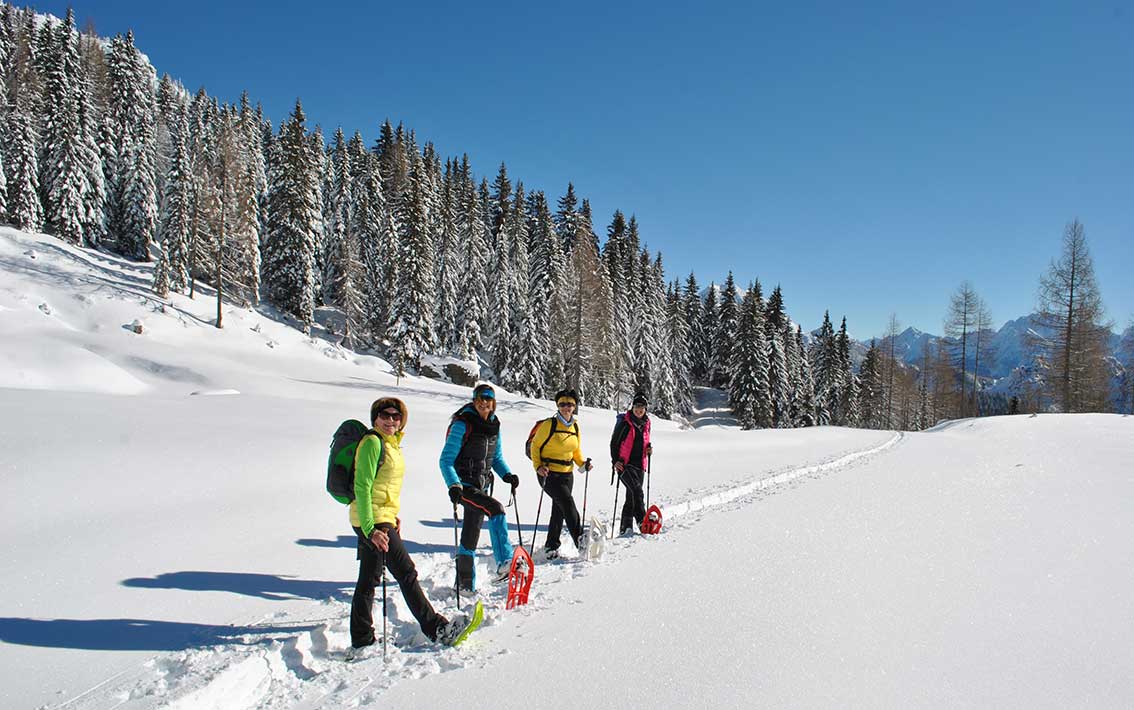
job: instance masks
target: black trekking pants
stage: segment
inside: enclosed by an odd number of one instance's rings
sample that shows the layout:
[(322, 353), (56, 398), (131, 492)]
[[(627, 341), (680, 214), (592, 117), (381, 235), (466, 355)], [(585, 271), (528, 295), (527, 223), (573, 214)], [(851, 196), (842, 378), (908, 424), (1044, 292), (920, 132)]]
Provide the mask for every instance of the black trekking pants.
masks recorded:
[(384, 553), (369, 540), (358, 526), (354, 528), (358, 538), (359, 574), (352, 601), (350, 627), (352, 646), (358, 647), (374, 644), (375, 638), (372, 611), (376, 586), (381, 584), (383, 565), (389, 570), (401, 589), (404, 598), (426, 637), (434, 640), (439, 625), (446, 620), (436, 613), (419, 585), (417, 571), (397, 531), (391, 523), (381, 523), (375, 527), (386, 531), (389, 537), (389, 550)]
[(620, 534), (631, 528), (631, 521), (635, 522), (640, 526), (645, 516), (645, 497), (643, 489), (644, 471), (640, 468), (624, 464), (623, 470), (620, 475), (620, 479), (626, 490), (626, 499), (622, 510), (619, 530)]
[(569, 532), (577, 547), (581, 544), (582, 526), (579, 513), (572, 495), (574, 473), (550, 473), (541, 479), (541, 485), (552, 501), (552, 507), (545, 546), (546, 550), (557, 550), (560, 546), (560, 536), (565, 522)]
[(456, 562), (458, 582), (462, 590), (471, 591), (473, 587), (475, 559), (474, 555), (479, 543), (479, 537), (485, 517), (491, 518), (504, 512), (504, 508), (499, 501), (485, 492), (466, 485), (463, 490), (461, 500), (464, 510), (460, 541), (461, 550)]

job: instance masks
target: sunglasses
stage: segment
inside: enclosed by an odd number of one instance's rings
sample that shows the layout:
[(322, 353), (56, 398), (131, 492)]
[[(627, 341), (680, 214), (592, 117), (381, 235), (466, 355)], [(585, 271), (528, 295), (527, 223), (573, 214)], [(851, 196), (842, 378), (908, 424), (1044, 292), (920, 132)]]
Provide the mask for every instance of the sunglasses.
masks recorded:
[(401, 421), (402, 417), (401, 412), (397, 411), (380, 411), (378, 414), (378, 418), (393, 421)]
[(562, 402), (558, 404), (558, 408), (566, 408), (573, 409), (577, 406), (575, 404), (568, 402)]

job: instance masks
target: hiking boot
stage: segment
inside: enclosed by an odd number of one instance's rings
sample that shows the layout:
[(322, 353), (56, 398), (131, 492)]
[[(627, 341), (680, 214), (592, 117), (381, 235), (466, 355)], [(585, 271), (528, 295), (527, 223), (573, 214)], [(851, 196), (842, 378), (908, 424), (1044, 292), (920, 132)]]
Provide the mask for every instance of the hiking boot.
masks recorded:
[(498, 583), (509, 580), (511, 567), (511, 562), (504, 562), (497, 566), (494, 581)]
[(345, 660), (349, 662), (354, 661), (358, 661), (373, 657), (381, 653), (381, 647), (377, 639), (369, 643), (361, 646), (352, 646), (347, 649), (345, 653)]
[(438, 625), (435, 638), (436, 642), (446, 646), (451, 646), (464, 629), (469, 622), (463, 615), (457, 617), (452, 620), (446, 620), (442, 616), (442, 622)]
[(627, 527), (623, 528), (619, 531), (619, 537), (629, 537), (634, 534), (634, 530), (632, 526)]
[(549, 549), (545, 550), (545, 558), (548, 560), (554, 560), (560, 558), (560, 553), (558, 549)]

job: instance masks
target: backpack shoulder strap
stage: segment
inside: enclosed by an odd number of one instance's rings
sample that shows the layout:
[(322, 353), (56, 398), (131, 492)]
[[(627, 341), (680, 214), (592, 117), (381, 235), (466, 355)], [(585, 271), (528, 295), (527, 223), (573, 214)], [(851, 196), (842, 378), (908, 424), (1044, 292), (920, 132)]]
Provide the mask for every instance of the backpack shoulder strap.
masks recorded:
[(539, 448), (539, 453), (542, 458), (544, 448), (553, 436), (556, 428), (556, 417), (553, 416), (548, 419), (549, 425), (549, 432), (547, 437)]
[(379, 448), (379, 455), (376, 466), (376, 472), (380, 469), (383, 463), (386, 450), (384, 443), (380, 435), (375, 429), (371, 428), (366, 431), (363, 435), (363, 438), (370, 435), (374, 435), (374, 436), (378, 442)]

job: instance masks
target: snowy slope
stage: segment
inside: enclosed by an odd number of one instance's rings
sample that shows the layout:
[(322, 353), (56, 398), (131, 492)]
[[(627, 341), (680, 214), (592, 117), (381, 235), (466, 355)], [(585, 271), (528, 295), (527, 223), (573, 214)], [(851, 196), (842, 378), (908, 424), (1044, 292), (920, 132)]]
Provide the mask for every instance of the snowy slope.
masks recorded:
[[(607, 557), (595, 564), (569, 559), (539, 565), (529, 607), (505, 612), (502, 588), (481, 589), (491, 618), (462, 649), (438, 649), (423, 638), (392, 587), (390, 657), (344, 664), (350, 592), (357, 569), (345, 510), (321, 491), (327, 440), (339, 420), (361, 416), (378, 394), (397, 393), (410, 403), (402, 525), (428, 595), (445, 614), (453, 613), (451, 512), (436, 462), (448, 416), (467, 398), (467, 388), (411, 377), (397, 385), (386, 362), (345, 352), (254, 312), (230, 309), (223, 332), (210, 327), (214, 302), (177, 297), (163, 304), (148, 290), (148, 267), (0, 229), (0, 526), (5, 544), (0, 569), (0, 706), (85, 708), (434, 707), (464, 696), (500, 707), (624, 707), (654, 698), (659, 706), (925, 707), (929, 706), (1126, 707), (1133, 696), (1133, 546), (1132, 420), (1111, 415), (964, 420), (916, 435), (837, 429), (743, 432), (714, 420), (692, 430), (657, 421), (651, 491), (668, 513), (662, 536), (614, 540)], [(548, 414), (550, 403), (500, 395), (506, 457), (523, 478), (518, 503), (526, 543), (539, 499), (521, 444), (533, 419)], [(613, 414), (584, 408), (581, 421), (584, 451), (601, 463)], [(614, 492), (602, 462), (588, 485), (588, 509), (609, 520)], [(143, 320), (141, 336), (122, 326)]]

